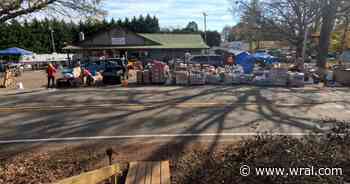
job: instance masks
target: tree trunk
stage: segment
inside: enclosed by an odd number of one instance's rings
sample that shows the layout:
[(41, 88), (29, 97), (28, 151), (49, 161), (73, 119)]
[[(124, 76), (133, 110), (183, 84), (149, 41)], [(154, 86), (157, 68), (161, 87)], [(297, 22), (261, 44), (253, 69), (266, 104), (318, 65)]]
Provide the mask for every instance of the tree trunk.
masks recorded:
[(313, 26), (313, 32), (316, 33), (319, 31), (319, 27), (321, 20), (320, 19), (322, 18), (318, 17), (317, 17)]
[(301, 58), (302, 57), (303, 47), (303, 41), (301, 40), (302, 41), (298, 41), (298, 43), (296, 45), (296, 59)]
[(349, 16), (346, 16), (345, 19), (345, 23), (344, 30), (342, 38), (341, 47), (341, 53), (343, 52), (347, 45), (345, 44), (347, 44), (347, 40), (345, 39), (347, 39), (347, 35), (349, 24)]
[(332, 33), (335, 22), (337, 11), (337, 4), (339, 4), (335, 1), (336, 2), (332, 2), (326, 3), (322, 13), (322, 23), (320, 37), (319, 46), (318, 61), (317, 66), (321, 69), (321, 73), (319, 74), (323, 75), (324, 68), (325, 69), (326, 69), (326, 65), (329, 47), (330, 43), (331, 33)]

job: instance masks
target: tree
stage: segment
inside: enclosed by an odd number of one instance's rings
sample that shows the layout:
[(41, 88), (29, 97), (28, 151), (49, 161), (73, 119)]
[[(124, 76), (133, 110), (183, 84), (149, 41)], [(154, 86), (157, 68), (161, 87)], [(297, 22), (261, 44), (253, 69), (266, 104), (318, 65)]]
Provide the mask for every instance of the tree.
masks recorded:
[(198, 32), (199, 28), (198, 30), (198, 24), (194, 21), (192, 21), (188, 23), (184, 30), (184, 31), (189, 32)]
[(159, 32), (160, 28), (159, 27), (159, 23), (157, 18), (155, 17), (152, 18), (149, 14), (145, 17), (141, 15), (137, 18), (135, 16), (131, 19), (131, 23), (127, 18), (122, 24), (122, 25), (132, 31), (139, 33), (152, 33)]
[(349, 30), (350, 22), (350, 15), (347, 14), (341, 17), (341, 23), (343, 27), (343, 33), (341, 39), (341, 48), (340, 52), (343, 52), (346, 47), (346, 41), (347, 37), (346, 37)]
[[(132, 18), (130, 23), (129, 26), (126, 27), (132, 31), (137, 32), (138, 26), (138, 21), (136, 17), (134, 15), (133, 18)], [(127, 26), (127, 22), (125, 19), (125, 23)]]
[(159, 20), (156, 16), (153, 16), (152, 23), (152, 29), (153, 27), (152, 32), (159, 32), (160, 31)]
[[(81, 20), (77, 23), (72, 21), (68, 22), (54, 18), (52, 19), (45, 18), (42, 20), (35, 19), (28, 21), (19, 22), (17, 19), (13, 19), (7, 22), (0, 23), (0, 49), (6, 49), (4, 48), (19, 46), (37, 53), (48, 53), (52, 52), (51, 32), (50, 27), (54, 32), (54, 39), (55, 47), (57, 52), (62, 52), (62, 48), (69, 44), (79, 42), (79, 33), (83, 32), (87, 38), (91, 36), (100, 30), (105, 30), (113, 27), (117, 25), (120, 26), (124, 26), (129, 29), (134, 26), (132, 22), (131, 23), (127, 17), (123, 22), (120, 18), (116, 23), (113, 18), (109, 21), (105, 19), (101, 20), (90, 17), (87, 19)], [(135, 18), (135, 22), (138, 27), (138, 31), (142, 32), (146, 31), (151, 33), (154, 32), (159, 32), (159, 26), (158, 19), (155, 17), (148, 16), (145, 18)]]
[(243, 26), (244, 32), (249, 42), (250, 48), (251, 51), (253, 48), (253, 42), (259, 41), (259, 32), (260, 34), (259, 27), (262, 25), (258, 25), (261, 23), (260, 17), (261, 19), (261, 12), (260, 7), (261, 9), (260, 1), (258, 0), (251, 0), (249, 4), (249, 8), (244, 9), (241, 18), (241, 22), (245, 25)]
[[(259, 10), (257, 15), (254, 14), (255, 7), (253, 5), (257, 3), (255, 0), (242, 0), (238, 1), (233, 1), (232, 4), (236, 11), (238, 6), (244, 14), (242, 15), (248, 14), (244, 12), (253, 12), (247, 19), (243, 16), (242, 21), (248, 21), (247, 26), (250, 30), (251, 25), (260, 31), (261, 30), (266, 33), (273, 34), (275, 38), (278, 36), (282, 39), (289, 41), (292, 45), (296, 47), (298, 58), (302, 55), (304, 37), (305, 33), (310, 27), (318, 16), (320, 11), (320, 0), (268, 0), (261, 2)], [(251, 17), (257, 16), (261, 18), (258, 19), (248, 18)]]
[[(211, 47), (215, 46), (219, 46), (221, 42), (221, 36), (219, 32), (215, 31), (207, 31), (206, 34), (207, 38), (206, 41), (207, 45)], [(202, 33), (203, 38), (204, 37), (204, 33)]]
[(105, 12), (100, 8), (101, 0), (1, 0), (0, 7), (0, 23), (5, 22), (11, 19), (37, 12), (44, 11), (48, 11), (70, 16), (72, 15), (72, 11), (79, 14), (84, 15), (96, 15), (105, 14)]
[(325, 69), (326, 65), (329, 47), (330, 46), (331, 34), (333, 30), (336, 18), (340, 15), (345, 13), (346, 14), (350, 12), (350, 2), (346, 0), (321, 0), (322, 5), (321, 10), (322, 25), (321, 28), (319, 44), (318, 62), (317, 64), (320, 69), (320, 73), (323, 74), (323, 69)]
[(130, 28), (131, 26), (130, 27), (131, 24), (128, 18), (126, 17), (123, 22), (122, 25), (122, 27)]
[(232, 27), (228, 26), (225, 26), (222, 31), (222, 36), (224, 37), (223, 40), (226, 41), (231, 42), (236, 40), (236, 38), (233, 32)]
[(156, 30), (155, 32), (153, 25), (153, 21), (152, 17), (148, 14), (147, 14), (145, 19), (144, 21), (145, 27), (148, 29), (144, 31), (147, 33), (157, 32)]

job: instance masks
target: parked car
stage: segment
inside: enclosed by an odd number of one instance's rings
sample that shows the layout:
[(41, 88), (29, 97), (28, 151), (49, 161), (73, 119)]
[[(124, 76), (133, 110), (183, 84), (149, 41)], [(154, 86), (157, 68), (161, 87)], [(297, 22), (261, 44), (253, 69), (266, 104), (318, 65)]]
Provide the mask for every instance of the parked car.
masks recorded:
[(103, 79), (103, 83), (106, 84), (120, 84), (122, 79), (126, 74), (127, 70), (127, 65), (120, 59), (107, 59), (109, 60), (105, 60), (105, 68), (103, 72), (102, 73)]
[(345, 63), (350, 63), (350, 50), (347, 50), (345, 51), (341, 54), (339, 58), (340, 60), (341, 61)]
[(32, 70), (32, 65), (30, 64), (25, 64), (24, 66), (24, 70)]
[(215, 66), (224, 66), (225, 62), (224, 61), (224, 57), (219, 55), (193, 55), (195, 56), (191, 56), (189, 60), (189, 64), (203, 64)]
[(59, 88), (76, 87), (77, 87), (81, 86), (82, 82), (80, 79), (81, 78), (74, 78), (73, 71), (73, 69), (71, 68), (63, 68), (62, 71), (60, 71), (62, 75), (60, 79), (59, 77), (56, 81), (56, 86)]
[(329, 52), (327, 58), (328, 61), (333, 61), (337, 59), (337, 54), (333, 52)]

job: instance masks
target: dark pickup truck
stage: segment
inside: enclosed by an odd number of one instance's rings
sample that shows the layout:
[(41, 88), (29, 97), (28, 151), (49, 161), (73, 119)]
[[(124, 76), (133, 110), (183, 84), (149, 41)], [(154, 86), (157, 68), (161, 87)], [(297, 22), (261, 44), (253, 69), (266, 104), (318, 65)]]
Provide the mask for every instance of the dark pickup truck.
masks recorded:
[(103, 83), (106, 84), (120, 84), (122, 79), (124, 79), (127, 74), (127, 67), (125, 63), (120, 59), (107, 59), (105, 62), (105, 68), (103, 72), (102, 73), (103, 79)]
[(219, 55), (194, 55), (193, 57), (192, 55), (189, 61), (189, 64), (201, 64), (205, 65), (220, 66), (224, 66), (224, 57)]

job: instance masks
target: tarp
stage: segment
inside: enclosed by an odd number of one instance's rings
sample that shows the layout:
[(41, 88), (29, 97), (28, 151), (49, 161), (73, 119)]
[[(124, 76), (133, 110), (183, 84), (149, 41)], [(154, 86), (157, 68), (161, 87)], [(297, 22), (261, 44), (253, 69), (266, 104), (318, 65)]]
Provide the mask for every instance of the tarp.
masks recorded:
[(14, 47), (12, 48), (10, 48), (3, 50), (0, 51), (0, 56), (17, 56), (30, 55), (34, 54), (31, 52), (20, 48)]
[(252, 55), (247, 52), (241, 52), (240, 54), (236, 55), (236, 61), (235, 59), (236, 64), (238, 64), (242, 66), (245, 74), (249, 74), (253, 72), (254, 66), (256, 62), (256, 58), (252, 56)]
[(348, 51), (344, 51), (340, 56), (340, 60), (344, 62), (350, 62), (350, 50), (346, 50)]
[(254, 56), (257, 60), (262, 61), (266, 64), (272, 64), (277, 63), (279, 62), (278, 58), (275, 57), (268, 54), (264, 52), (260, 52), (253, 54), (253, 58)]

